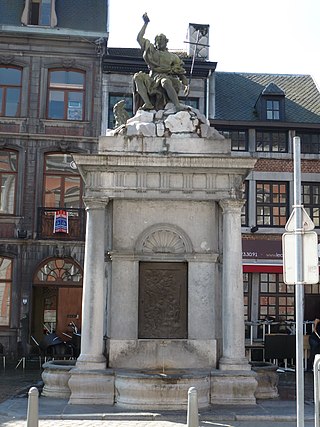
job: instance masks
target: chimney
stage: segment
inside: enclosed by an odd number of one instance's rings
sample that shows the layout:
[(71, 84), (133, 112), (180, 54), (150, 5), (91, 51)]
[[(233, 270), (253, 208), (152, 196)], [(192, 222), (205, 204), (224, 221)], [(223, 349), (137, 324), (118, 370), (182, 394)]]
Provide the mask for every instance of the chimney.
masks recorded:
[(205, 25), (199, 24), (189, 23), (188, 34), (188, 55), (193, 56), (195, 51), (195, 58), (206, 60), (210, 59), (209, 58), (209, 25)]

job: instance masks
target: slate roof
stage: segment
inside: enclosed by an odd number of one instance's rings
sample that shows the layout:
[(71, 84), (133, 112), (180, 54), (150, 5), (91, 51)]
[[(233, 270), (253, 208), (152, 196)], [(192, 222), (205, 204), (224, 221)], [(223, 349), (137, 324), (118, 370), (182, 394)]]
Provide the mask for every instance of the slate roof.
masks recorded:
[(107, 32), (107, 0), (56, 0), (56, 11), (58, 19), (58, 27), (65, 28), (88, 31), (101, 32)]
[(7, 25), (21, 26), (21, 16), (24, 8), (25, 0), (0, 0), (0, 24)]
[(215, 120), (232, 121), (260, 121), (255, 112), (254, 107), (258, 98), (264, 89), (272, 83), (285, 93), (285, 122), (320, 124), (320, 94), (311, 76), (307, 75), (267, 74), (239, 73), (225, 72), (215, 72), (216, 108), (216, 113)]
[[(87, 31), (100, 32), (107, 32), (107, 0), (56, 0), (56, 11), (58, 20), (58, 24), (57, 28), (62, 28)], [(25, 0), (0, 0), (0, 25), (6, 25), (21, 26), (21, 16), (24, 8)]]

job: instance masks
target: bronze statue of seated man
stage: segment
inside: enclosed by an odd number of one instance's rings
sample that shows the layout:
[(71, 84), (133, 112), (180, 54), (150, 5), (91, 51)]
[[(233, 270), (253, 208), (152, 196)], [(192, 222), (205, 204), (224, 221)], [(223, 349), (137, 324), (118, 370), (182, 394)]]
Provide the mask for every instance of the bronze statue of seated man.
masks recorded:
[(185, 87), (184, 91), (187, 96), (189, 89), (183, 62), (176, 54), (168, 51), (167, 46), (168, 40), (164, 34), (160, 34), (155, 37), (155, 43), (153, 44), (147, 39), (144, 38), (145, 31), (147, 26), (150, 21), (146, 13), (143, 16), (144, 23), (137, 36), (137, 40), (143, 51), (143, 57), (150, 70), (149, 74), (140, 71), (134, 75), (134, 81), (135, 91), (142, 100), (140, 108), (144, 110), (156, 110), (163, 109), (167, 102), (172, 102), (178, 111), (186, 109), (179, 101), (178, 94), (182, 85)]

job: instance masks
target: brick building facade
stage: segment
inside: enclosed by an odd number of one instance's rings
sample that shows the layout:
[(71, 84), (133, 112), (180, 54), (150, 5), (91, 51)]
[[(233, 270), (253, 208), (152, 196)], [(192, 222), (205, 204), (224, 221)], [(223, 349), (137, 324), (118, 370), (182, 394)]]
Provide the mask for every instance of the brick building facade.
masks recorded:
[[(0, 233), (0, 350), (7, 354), (24, 354), (29, 351), (29, 345), (40, 341), (44, 330), (68, 331), (68, 323), (74, 321), (79, 327), (81, 320), (81, 302), (85, 228), (85, 212), (82, 200), (82, 182), (72, 158), (72, 153), (91, 153), (96, 151), (101, 125), (101, 60), (107, 40), (107, 1), (89, 0), (56, 0), (46, 1), (19, 0), (7, 3), (1, 10), (0, 23), (0, 170), (1, 178)], [(63, 220), (67, 221), (66, 228), (56, 228)]]

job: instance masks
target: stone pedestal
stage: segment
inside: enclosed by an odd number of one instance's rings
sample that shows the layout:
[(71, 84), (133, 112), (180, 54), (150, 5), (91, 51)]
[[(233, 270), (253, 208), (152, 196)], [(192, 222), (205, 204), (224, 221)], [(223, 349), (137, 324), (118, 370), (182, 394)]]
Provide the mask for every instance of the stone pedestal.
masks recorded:
[(226, 371), (217, 370), (211, 372), (211, 404), (232, 405), (252, 405), (256, 403), (255, 392), (257, 386), (257, 382), (255, 378), (255, 373), (251, 371), (234, 371), (236, 370)]
[(71, 371), (71, 375), (68, 383), (71, 393), (69, 401), (70, 404), (97, 404), (114, 405), (114, 375), (113, 371), (107, 369), (95, 370), (89, 369), (91, 370), (77, 369), (75, 368)]
[[(230, 142), (211, 130), (208, 124), (200, 127), (201, 114), (183, 112), (184, 123), (190, 119), (193, 124), (191, 133), (186, 125), (183, 132), (175, 132), (174, 125), (168, 127), (162, 137), (139, 135), (140, 125), (126, 135), (100, 137), (99, 155), (73, 155), (85, 181), (87, 223), (81, 354), (68, 382), (71, 392), (70, 403), (108, 403), (134, 409), (145, 408), (175, 409), (187, 406), (187, 389), (192, 386), (197, 387), (200, 407), (204, 407), (212, 403), (254, 403), (255, 378), (245, 357), (241, 254), (241, 230), (240, 223), (242, 183), (256, 161), (251, 158), (238, 158), (231, 156)], [(107, 365), (110, 370), (104, 369), (103, 342), (104, 333), (107, 337), (108, 358)], [(152, 118), (168, 124), (166, 117), (170, 114), (164, 112), (161, 121), (158, 114), (151, 114)], [(210, 138), (200, 137), (205, 129)], [(172, 116), (169, 123), (176, 123)]]

